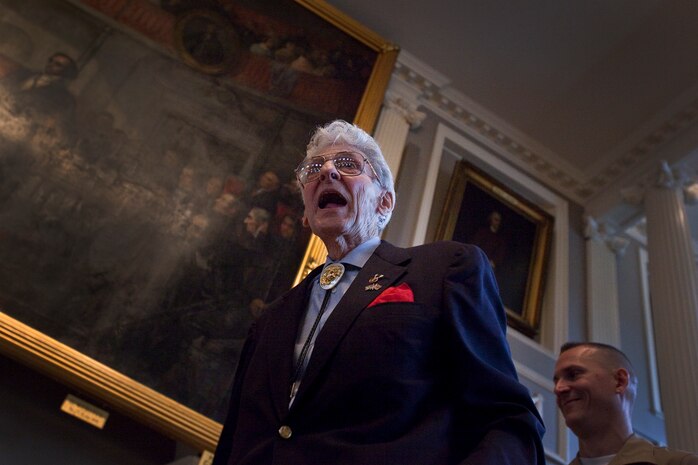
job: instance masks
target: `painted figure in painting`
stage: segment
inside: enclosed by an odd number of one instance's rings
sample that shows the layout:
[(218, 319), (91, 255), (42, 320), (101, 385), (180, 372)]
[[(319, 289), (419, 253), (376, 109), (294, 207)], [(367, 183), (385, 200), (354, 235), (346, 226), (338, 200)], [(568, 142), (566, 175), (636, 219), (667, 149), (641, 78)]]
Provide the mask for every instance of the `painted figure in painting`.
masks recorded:
[(0, 82), (10, 94), (10, 112), (15, 116), (21, 116), (33, 122), (35, 126), (40, 127), (44, 132), (55, 133), (51, 139), (55, 142), (65, 142), (66, 138), (73, 139), (75, 135), (75, 99), (66, 86), (69, 81), (77, 77), (78, 69), (74, 60), (66, 54), (61, 52), (56, 52), (48, 58), (43, 70), (35, 71), (24, 68), (20, 68), (4, 77)]
[(498, 211), (494, 210), (487, 216), (487, 224), (476, 231), (471, 240), (472, 242), (483, 250), (488, 258), (491, 266), (496, 270), (502, 263), (506, 254), (506, 240), (500, 232), (500, 228), (502, 224), (502, 214)]

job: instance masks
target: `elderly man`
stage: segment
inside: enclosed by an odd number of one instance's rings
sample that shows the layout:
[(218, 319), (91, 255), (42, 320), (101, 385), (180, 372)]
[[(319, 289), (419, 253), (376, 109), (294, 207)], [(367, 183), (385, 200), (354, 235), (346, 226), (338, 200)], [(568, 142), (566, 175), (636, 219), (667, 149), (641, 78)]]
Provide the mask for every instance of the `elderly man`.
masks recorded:
[(655, 446), (633, 434), (631, 414), (637, 386), (637, 379), (631, 364), (624, 353), (612, 346), (599, 343), (568, 343), (563, 345), (555, 368), (554, 379), (557, 402), (568, 426), (579, 439), (579, 453), (570, 465), (619, 465), (642, 464), (671, 465), (698, 465), (698, 456), (686, 452), (674, 451)]
[(505, 316), (490, 267), (484, 254), (476, 247), (449, 241), (404, 249), (379, 240), (396, 203), (392, 176), (376, 142), (360, 128), (340, 120), (318, 128), (309, 142), (306, 157), (296, 170), (305, 207), (303, 220), (328, 248), (328, 260), (289, 292), (270, 304), (251, 330), (238, 366), (230, 403), (230, 409), (215, 458), (214, 465), (352, 465), (543, 464), (542, 423), (526, 389), (518, 382), (505, 337)]

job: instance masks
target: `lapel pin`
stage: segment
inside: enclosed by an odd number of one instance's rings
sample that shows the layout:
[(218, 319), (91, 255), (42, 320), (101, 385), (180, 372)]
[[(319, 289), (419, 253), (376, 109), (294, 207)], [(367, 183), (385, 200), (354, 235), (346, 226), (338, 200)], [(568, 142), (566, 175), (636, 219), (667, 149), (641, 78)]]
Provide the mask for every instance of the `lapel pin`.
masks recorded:
[(376, 291), (382, 288), (383, 286), (377, 282), (385, 276), (382, 274), (374, 274), (374, 276), (369, 279), (369, 283), (365, 288), (366, 291)]

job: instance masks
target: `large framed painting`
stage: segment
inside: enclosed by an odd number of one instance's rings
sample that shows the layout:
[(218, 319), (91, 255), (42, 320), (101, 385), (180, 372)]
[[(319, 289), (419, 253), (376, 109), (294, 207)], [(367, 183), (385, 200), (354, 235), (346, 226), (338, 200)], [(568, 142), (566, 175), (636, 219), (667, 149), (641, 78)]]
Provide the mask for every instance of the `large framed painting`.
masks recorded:
[(554, 218), (539, 207), (492, 177), (465, 161), (460, 161), (455, 167), (436, 233), (436, 240), (454, 240), (477, 245), (484, 251), (493, 269), (507, 315), (508, 324), (532, 338), (538, 333), (545, 277), (550, 248)]
[(293, 174), (314, 126), (335, 118), (350, 120), (372, 131), (399, 50), (321, 0), (0, 0), (0, 350), (85, 392), (178, 440), (203, 449), (215, 448), (226, 408), (226, 397), (246, 332), (264, 304), (288, 289), (310, 260), (309, 234), (300, 226), (301, 204)]

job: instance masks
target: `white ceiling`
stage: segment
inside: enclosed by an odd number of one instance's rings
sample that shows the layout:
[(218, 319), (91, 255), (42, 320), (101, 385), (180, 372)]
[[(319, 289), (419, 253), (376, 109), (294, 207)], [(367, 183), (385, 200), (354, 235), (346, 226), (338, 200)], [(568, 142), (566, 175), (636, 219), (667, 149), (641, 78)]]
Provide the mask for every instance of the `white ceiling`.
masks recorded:
[(328, 2), (447, 77), (452, 87), (507, 123), (555, 158), (558, 165), (567, 174), (586, 183), (612, 182), (619, 165), (626, 170), (643, 161), (643, 148), (651, 146), (657, 137), (663, 142), (679, 133), (685, 121), (696, 122), (698, 110), (698, 0), (662, 0), (435, 0), (431, 2), (412, 0), (328, 0)]

